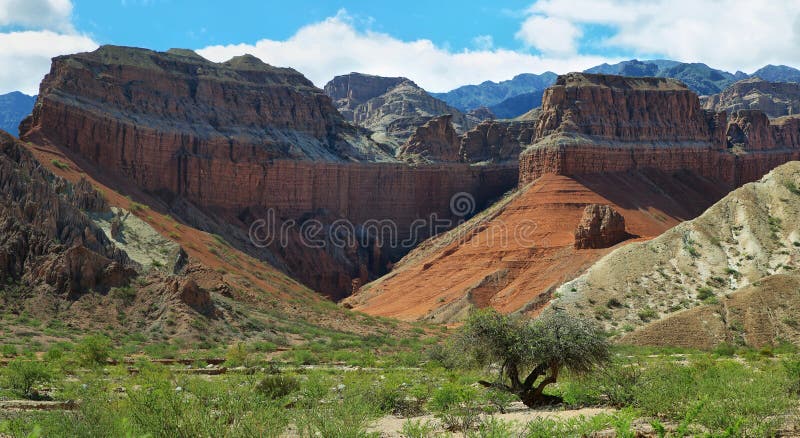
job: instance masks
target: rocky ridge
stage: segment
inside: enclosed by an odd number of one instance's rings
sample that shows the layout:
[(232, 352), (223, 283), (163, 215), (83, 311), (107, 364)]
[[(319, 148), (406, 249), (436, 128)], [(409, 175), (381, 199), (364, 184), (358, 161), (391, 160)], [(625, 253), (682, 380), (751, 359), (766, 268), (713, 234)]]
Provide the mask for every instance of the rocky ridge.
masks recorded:
[[(718, 113), (702, 110), (697, 96), (682, 83), (668, 78), (631, 78), (605, 75), (571, 74), (560, 77), (555, 85), (546, 91), (542, 108), (532, 127), (532, 144), (520, 156), (520, 188), (508, 201), (490, 208), (490, 212), (448, 233), (451, 238), (437, 238), (405, 257), (388, 276), (366, 286), (347, 302), (362, 311), (389, 316), (450, 321), (463, 317), (469, 308), (491, 306), (507, 312), (519, 311), (537, 313), (548, 303), (557, 287), (580, 274), (609, 250), (605, 248), (582, 249), (582, 242), (575, 249), (576, 234), (588, 204), (608, 205), (624, 217), (625, 228), (615, 227), (615, 234), (624, 231), (645, 240), (656, 237), (679, 222), (694, 218), (736, 186), (758, 179), (775, 166), (799, 158), (797, 118), (787, 117), (771, 122), (763, 113), (755, 112)], [(531, 239), (498, 240), (498, 235), (527, 236)], [(619, 241), (619, 235), (595, 246), (605, 247)]]
[[(598, 261), (582, 276), (561, 286), (556, 292), (554, 304), (588, 316), (596, 316), (606, 325), (641, 327), (654, 320), (671, 318), (675, 321), (699, 317), (698, 312), (709, 322), (690, 326), (706, 327), (716, 333), (712, 337), (703, 337), (693, 332), (670, 331), (670, 336), (655, 343), (674, 345), (710, 347), (715, 343), (732, 341), (731, 334), (738, 321), (745, 321), (749, 331), (738, 330), (738, 336), (754, 336), (753, 345), (762, 346), (765, 338), (772, 342), (777, 336), (762, 336), (754, 326), (747, 322), (747, 314), (770, 312), (756, 301), (746, 312), (718, 312), (719, 305), (726, 306), (742, 291), (757, 286), (768, 277), (780, 274), (792, 274), (800, 265), (800, 179), (800, 162), (790, 162), (777, 167), (759, 181), (747, 184), (730, 193), (695, 219), (684, 222), (648, 242), (635, 243), (619, 248)], [(628, 336), (632, 342), (656, 342), (656, 337), (633, 332)], [(800, 308), (800, 299), (793, 288), (780, 293), (793, 295), (786, 305)], [(774, 326), (787, 330), (779, 321), (771, 321)], [(797, 330), (791, 329), (792, 338), (797, 338)], [(589, 303), (600, 303), (601, 311)], [(658, 326), (652, 330), (659, 331), (666, 326)], [(696, 305), (706, 310), (692, 310)]]
[[(252, 256), (266, 260), (302, 280), (307, 285), (336, 299), (351, 293), (353, 279), (365, 282), (382, 274), (407, 248), (379, 251), (373, 247), (377, 237), (364, 238), (365, 245), (319, 248), (302, 244), (299, 226), (311, 219), (323, 223), (323, 237), (330, 237), (331, 224), (343, 219), (351, 222), (358, 234), (366, 221), (392, 220), (401, 240), (409, 236), (411, 223), (435, 214), (444, 219), (454, 218), (449, 207), (450, 198), (458, 192), (470, 192), (480, 207), (515, 185), (518, 170), (514, 165), (472, 167), (462, 163), (438, 163), (432, 166), (414, 167), (397, 163), (393, 151), (370, 140), (365, 129), (348, 124), (338, 113), (329, 97), (294, 70), (271, 67), (248, 55), (221, 64), (211, 63), (188, 51), (153, 52), (148, 50), (105, 46), (94, 52), (55, 58), (50, 74), (44, 79), (33, 116), (23, 123), (25, 140), (60, 149), (94, 174), (123, 179), (166, 202), (174, 215), (199, 228), (222, 235)], [(274, 215), (274, 225), (294, 224), (284, 241), (279, 239), (266, 249), (254, 246), (247, 234), (251, 225)], [(420, 240), (431, 235), (428, 231), (417, 235)]]
[(326, 94), (330, 96), (338, 110), (348, 121), (373, 131), (372, 139), (378, 142), (387, 144), (394, 151), (407, 140), (415, 130), (432, 118), (449, 114), (455, 130), (460, 133), (472, 127), (477, 120), (465, 115), (459, 110), (432, 96), (409, 79), (399, 77), (395, 78), (375, 76), (357, 73), (351, 73), (347, 75), (338, 76), (326, 84), (324, 88)]
[(776, 82), (769, 82), (756, 77), (740, 81), (735, 83), (720, 93), (708, 97), (702, 101), (704, 109), (720, 112), (725, 111), (732, 113), (739, 110), (758, 110), (773, 118), (790, 115), (800, 114), (800, 84), (796, 83)]
[[(690, 170), (706, 177), (724, 182), (732, 188), (757, 179), (777, 165), (800, 157), (800, 148), (795, 131), (796, 120), (792, 117), (771, 123), (763, 113), (734, 113), (729, 118), (726, 112), (715, 113), (701, 109), (697, 96), (681, 83), (671, 79), (635, 78), (602, 75), (571, 74), (559, 77), (556, 85), (547, 90), (536, 129), (534, 144), (520, 155), (520, 181), (527, 184), (545, 173), (580, 174), (625, 171), (649, 167), (659, 168), (663, 171)], [(746, 133), (747, 142), (737, 136), (739, 132)], [(745, 143), (745, 148), (734, 148)]]

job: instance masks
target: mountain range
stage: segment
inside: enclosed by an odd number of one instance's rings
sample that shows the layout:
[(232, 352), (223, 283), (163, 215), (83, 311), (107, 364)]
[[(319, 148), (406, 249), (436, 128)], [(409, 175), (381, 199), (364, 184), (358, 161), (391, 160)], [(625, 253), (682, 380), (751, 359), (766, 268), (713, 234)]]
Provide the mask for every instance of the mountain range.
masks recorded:
[[(686, 63), (670, 60), (646, 60), (642, 61), (634, 59), (613, 64), (603, 64), (587, 69), (585, 73), (618, 75), (636, 77), (662, 77), (678, 79), (699, 95), (710, 95), (719, 93), (736, 81), (757, 77), (769, 82), (800, 82), (800, 70), (784, 65), (767, 65), (749, 75), (740, 71), (733, 73), (712, 68), (702, 63)], [(468, 111), (481, 107), (487, 107), (499, 118), (514, 118), (540, 105), (543, 91), (554, 83), (557, 75), (551, 72), (539, 74), (521, 74), (510, 80), (498, 82), (486, 81), (477, 85), (466, 85), (447, 92), (430, 94), (463, 111)]]
[(30, 114), (36, 99), (36, 96), (29, 96), (17, 91), (6, 94), (0, 95), (0, 130), (6, 131), (17, 136), (19, 125), (23, 118)]

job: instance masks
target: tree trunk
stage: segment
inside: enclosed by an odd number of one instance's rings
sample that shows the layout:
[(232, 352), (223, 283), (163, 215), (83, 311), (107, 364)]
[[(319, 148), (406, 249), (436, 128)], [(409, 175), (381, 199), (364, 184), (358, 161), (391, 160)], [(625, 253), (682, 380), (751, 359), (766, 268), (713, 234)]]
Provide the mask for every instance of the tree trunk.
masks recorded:
[(557, 396), (540, 393), (534, 390), (530, 390), (523, 393), (518, 394), (521, 400), (527, 407), (532, 408), (556, 405), (563, 403), (563, 399), (561, 397)]

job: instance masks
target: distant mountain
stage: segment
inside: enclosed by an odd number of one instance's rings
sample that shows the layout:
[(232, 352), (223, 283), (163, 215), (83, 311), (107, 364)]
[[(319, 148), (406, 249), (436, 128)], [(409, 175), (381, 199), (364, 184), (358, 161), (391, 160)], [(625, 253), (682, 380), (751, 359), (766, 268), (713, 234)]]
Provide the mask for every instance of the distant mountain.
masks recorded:
[(36, 98), (35, 96), (29, 96), (17, 91), (6, 94), (0, 95), (0, 129), (6, 131), (15, 136), (19, 136), (18, 127), (23, 118), (30, 114), (33, 108)]
[(702, 63), (685, 63), (669, 60), (650, 60), (640, 61), (635, 59), (611, 65), (602, 64), (584, 71), (588, 73), (597, 73), (639, 77), (649, 76), (674, 78), (682, 81), (691, 89), (701, 95), (706, 95), (718, 93), (737, 80), (750, 77), (739, 71), (736, 75), (712, 68)]
[(517, 117), (530, 111), (534, 108), (541, 106), (542, 97), (545, 89), (541, 89), (533, 92), (520, 94), (509, 98), (497, 104), (489, 106), (490, 111), (498, 118), (503, 119), (509, 119)]
[(657, 76), (658, 72), (678, 65), (680, 62), (669, 60), (654, 60), (640, 61), (635, 59), (633, 60), (625, 61), (615, 64), (609, 64), (605, 63), (585, 70), (586, 73), (607, 74), (638, 77), (651, 76)]
[(735, 83), (720, 93), (709, 96), (701, 100), (704, 108), (716, 111), (727, 111), (729, 115), (739, 110), (757, 110), (762, 111), (770, 117), (777, 117), (800, 114), (800, 83), (766, 81), (758, 77), (752, 77)]
[[(653, 60), (638, 60), (634, 59), (613, 64), (604, 63), (583, 71), (588, 73), (643, 77), (649, 76), (674, 78), (680, 80), (699, 95), (704, 96), (720, 93), (735, 82), (753, 77), (757, 77), (772, 82), (800, 82), (800, 70), (786, 66), (768, 65), (749, 75), (741, 71), (734, 73), (716, 69), (702, 63), (685, 63), (677, 61), (661, 59)], [(446, 93), (430, 93), (434, 96), (463, 111), (467, 111), (483, 106), (487, 107), (499, 118), (515, 118), (540, 105), (543, 91), (554, 83), (557, 75), (551, 72), (540, 74), (521, 74), (510, 80), (497, 83), (490, 81), (477, 85), (462, 86)]]
[[(541, 93), (555, 82), (557, 74), (550, 72), (539, 74), (520, 74), (509, 80), (499, 82), (486, 81), (478, 85), (466, 85), (445, 93), (430, 93), (434, 96), (463, 111), (468, 111), (483, 106), (489, 107), (494, 112), (492, 107), (510, 98), (528, 93), (538, 93), (541, 97)], [(522, 114), (534, 107), (529, 107), (509, 117), (513, 117)], [(534, 106), (539, 106), (541, 101), (539, 96), (538, 103), (534, 101)], [(508, 107), (513, 107), (516, 103), (511, 103)]]
[(784, 65), (768, 65), (756, 71), (750, 77), (757, 77), (770, 82), (800, 82), (800, 70)]

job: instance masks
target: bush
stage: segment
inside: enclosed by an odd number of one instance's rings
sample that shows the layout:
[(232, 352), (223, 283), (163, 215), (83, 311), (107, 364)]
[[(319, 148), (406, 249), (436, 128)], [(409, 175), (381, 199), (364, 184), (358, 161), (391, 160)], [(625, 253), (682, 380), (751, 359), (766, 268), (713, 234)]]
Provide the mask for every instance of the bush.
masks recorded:
[(35, 360), (20, 359), (11, 360), (4, 371), (4, 375), (6, 386), (19, 395), (26, 398), (33, 399), (38, 397), (35, 387), (39, 385), (44, 384), (52, 380), (52, 374), (46, 364)]
[(18, 350), (16, 346), (11, 344), (4, 344), (0, 349), (0, 355), (7, 358), (17, 356), (18, 352)]
[(95, 366), (105, 364), (111, 355), (111, 341), (108, 337), (101, 335), (93, 335), (83, 338), (77, 345), (75, 350), (79, 363), (84, 366)]
[(249, 353), (244, 343), (238, 342), (227, 348), (226, 354), (226, 364), (230, 366), (245, 366), (249, 364)]
[(433, 437), (436, 427), (432, 422), (419, 420), (407, 420), (403, 425), (401, 432), (402, 436), (409, 438), (426, 438)]
[(278, 399), (289, 395), (299, 390), (300, 386), (299, 382), (295, 377), (282, 375), (267, 375), (257, 384), (255, 388), (257, 392), (271, 399)]

